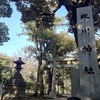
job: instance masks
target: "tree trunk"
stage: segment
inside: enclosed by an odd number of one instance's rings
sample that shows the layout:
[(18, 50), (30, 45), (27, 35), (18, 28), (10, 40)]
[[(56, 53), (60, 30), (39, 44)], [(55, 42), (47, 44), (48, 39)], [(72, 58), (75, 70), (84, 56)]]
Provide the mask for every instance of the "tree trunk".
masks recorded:
[(40, 57), (39, 61), (40, 71), (40, 96), (43, 96), (44, 94), (44, 90), (43, 77), (43, 68), (40, 67), (44, 67), (42, 65), (42, 41), (40, 44)]
[(78, 47), (78, 37), (77, 28), (73, 28), (74, 36), (77, 47)]
[(49, 67), (48, 72), (48, 86), (49, 84), (48, 91), (48, 95), (50, 91), (51, 92), (52, 80), (52, 72), (50, 71), (51, 69)]
[(2, 81), (2, 75), (1, 74), (2, 72), (2, 68), (0, 68), (0, 85)]
[[(42, 89), (44, 88), (42, 88), (43, 84), (44, 83), (39, 80), (44, 77), (39, 77), (42, 76), (41, 72), (42, 60), (42, 43), (40, 43), (40, 49), (39, 47), (40, 53), (40, 54), (38, 58), (38, 66), (37, 79), (36, 87), (35, 94), (33, 95), (38, 96), (39, 95), (38, 92), (40, 87), (40, 91), (41, 92), (41, 89), (43, 91)], [(39, 93), (41, 94), (42, 94), (42, 93)], [(42, 85), (41, 85), (41, 84), (42, 84)]]
[(43, 70), (40, 75), (40, 96), (43, 96), (44, 94), (44, 90), (43, 77)]
[(38, 94), (39, 86), (39, 82), (40, 70), (40, 65), (38, 65), (37, 76), (37, 80), (35, 90), (34, 96), (36, 96), (37, 98)]

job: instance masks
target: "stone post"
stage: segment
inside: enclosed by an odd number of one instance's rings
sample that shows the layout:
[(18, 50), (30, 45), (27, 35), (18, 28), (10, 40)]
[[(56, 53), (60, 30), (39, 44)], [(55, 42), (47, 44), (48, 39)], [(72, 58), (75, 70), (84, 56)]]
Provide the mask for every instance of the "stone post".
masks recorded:
[(49, 97), (52, 98), (56, 98), (56, 91), (55, 84), (56, 72), (56, 62), (54, 60), (53, 69), (52, 81), (51, 92), (49, 93)]
[(97, 56), (96, 48), (95, 37), (93, 21), (92, 7), (90, 6), (86, 6), (88, 7), (82, 7), (77, 9), (77, 19), (78, 35), (78, 41), (79, 57), (79, 68), (80, 84), (80, 90), (81, 100), (100, 100), (100, 78), (98, 65)]
[(22, 68), (21, 66), (24, 64), (25, 64), (21, 59), (19, 56), (19, 60), (15, 61), (13, 61), (16, 65), (15, 70), (16, 68), (16, 71), (13, 77), (7, 81), (5, 88), (5, 93), (3, 95), (2, 100), (25, 100), (25, 87), (26, 85), (24, 80), (20, 72)]
[(70, 74), (71, 78), (71, 96), (74, 97), (80, 97), (80, 86), (79, 73), (79, 68), (71, 68), (71, 74), (70, 72), (71, 76)]
[(51, 98), (56, 98), (55, 87), (55, 80), (56, 68), (53, 68), (53, 72), (52, 81), (51, 93), (50, 91), (49, 96)]

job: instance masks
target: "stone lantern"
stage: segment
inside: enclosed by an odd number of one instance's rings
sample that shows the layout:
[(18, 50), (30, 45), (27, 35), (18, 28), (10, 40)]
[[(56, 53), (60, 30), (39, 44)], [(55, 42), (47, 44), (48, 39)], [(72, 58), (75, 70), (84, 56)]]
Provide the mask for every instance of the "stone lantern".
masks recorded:
[(16, 71), (16, 74), (20, 74), (20, 72), (22, 68), (21, 66), (24, 64), (25, 64), (21, 59), (21, 57), (18, 58), (20, 59), (16, 61), (12, 61), (16, 64), (15, 70), (16, 68), (17, 73)]
[(12, 62), (16, 64), (15, 70), (16, 68), (16, 71), (13, 77), (10, 78), (7, 82), (5, 86), (5, 93), (3, 95), (2, 100), (25, 100), (25, 89), (26, 85), (24, 80), (20, 72), (22, 68), (21, 66), (24, 64), (26, 64), (21, 60), (20, 56), (19, 59), (16, 61), (14, 61)]

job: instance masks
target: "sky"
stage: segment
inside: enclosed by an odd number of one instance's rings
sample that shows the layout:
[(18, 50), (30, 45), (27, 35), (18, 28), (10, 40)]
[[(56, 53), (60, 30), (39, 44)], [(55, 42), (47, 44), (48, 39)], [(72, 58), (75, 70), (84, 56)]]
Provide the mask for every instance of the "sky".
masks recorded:
[[(19, 36), (21, 37), (17, 36), (17, 34), (22, 32), (21, 26), (22, 22), (20, 21), (21, 15), (16, 9), (15, 5), (14, 4), (13, 2), (11, 5), (13, 9), (13, 13), (11, 17), (9, 18), (0, 18), (0, 22), (3, 22), (8, 26), (9, 30), (9, 34), (10, 40), (8, 42), (4, 42), (4, 45), (0, 46), (0, 53), (3, 54), (7, 54), (7, 55), (12, 57), (14, 54), (18, 54), (16, 55), (20, 56), (18, 53), (18, 51), (22, 50), (20, 49), (26, 46), (27, 45), (28, 46), (29, 45), (33, 45), (33, 43), (28, 41), (27, 42), (28, 36)], [(56, 16), (64, 16), (68, 13), (67, 12), (64, 6), (63, 6), (56, 12)]]

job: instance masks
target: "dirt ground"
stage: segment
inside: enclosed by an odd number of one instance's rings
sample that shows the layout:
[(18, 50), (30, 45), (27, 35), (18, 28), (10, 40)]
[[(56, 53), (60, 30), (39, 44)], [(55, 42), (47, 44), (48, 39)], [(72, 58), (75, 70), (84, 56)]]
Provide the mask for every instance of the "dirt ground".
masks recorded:
[(54, 98), (50, 98), (47, 96), (40, 98), (36, 98), (31, 95), (27, 95), (25, 100), (67, 100), (68, 95), (67, 97), (67, 95), (57, 97), (53, 99)]
[(63, 97), (59, 98), (54, 98), (56, 99), (45, 98), (47, 99), (43, 98), (28, 98), (24, 100), (67, 100), (67, 98)]
[(32, 97), (34, 98), (27, 98), (24, 100), (66, 100), (68, 99), (64, 97), (58, 98), (58, 97), (54, 99), (46, 98), (36, 98)]

